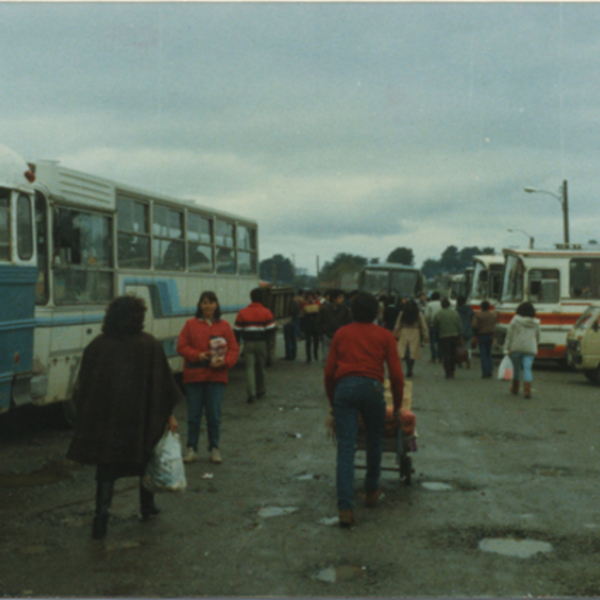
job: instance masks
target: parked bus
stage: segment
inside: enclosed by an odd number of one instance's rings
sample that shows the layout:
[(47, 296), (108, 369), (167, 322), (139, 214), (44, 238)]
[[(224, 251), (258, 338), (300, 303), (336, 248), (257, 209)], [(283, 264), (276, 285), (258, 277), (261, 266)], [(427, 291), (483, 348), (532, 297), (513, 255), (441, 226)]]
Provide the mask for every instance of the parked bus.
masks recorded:
[(504, 249), (505, 265), (501, 301), (496, 307), (499, 317), (494, 344), (494, 352), (501, 352), (508, 325), (515, 314), (517, 306), (524, 301), (530, 301), (535, 307), (541, 327), (541, 337), (538, 352), (538, 358), (564, 360), (567, 335), (569, 331), (589, 305), (600, 299), (600, 251), (573, 244), (557, 244), (554, 250), (528, 250)]
[(363, 268), (359, 275), (358, 286), (358, 290), (370, 292), (378, 297), (382, 295), (398, 297), (403, 296), (410, 296), (415, 297), (424, 291), (424, 284), (421, 272), (416, 268), (398, 264), (390, 263), (370, 265)]
[(472, 281), (468, 298), (471, 308), (476, 311), (480, 310), (481, 301), (487, 300), (490, 304), (493, 311), (495, 303), (499, 301), (501, 296), (503, 275), (505, 258), (499, 255), (478, 255), (473, 257), (474, 264)]
[[(258, 286), (258, 228), (255, 221), (160, 194), (156, 194), (60, 166), (56, 161), (41, 161), (28, 165), (23, 161), (11, 172), (10, 154), (0, 155), (0, 180), (3, 194), (0, 200), (0, 294), (3, 299), (0, 315), (2, 346), (0, 412), (8, 410), (12, 399), (15, 405), (62, 402), (68, 421), (74, 414), (70, 398), (84, 347), (100, 332), (107, 304), (118, 295), (134, 294), (145, 299), (148, 307), (144, 329), (154, 335), (162, 344), (174, 373), (182, 371), (182, 359), (176, 353), (177, 337), (186, 320), (195, 313), (200, 292), (209, 288), (218, 294), (224, 318), (233, 323), (237, 311), (248, 304), (250, 290)], [(32, 187), (23, 171), (34, 171), (36, 181)], [(3, 223), (11, 223), (8, 236)]]

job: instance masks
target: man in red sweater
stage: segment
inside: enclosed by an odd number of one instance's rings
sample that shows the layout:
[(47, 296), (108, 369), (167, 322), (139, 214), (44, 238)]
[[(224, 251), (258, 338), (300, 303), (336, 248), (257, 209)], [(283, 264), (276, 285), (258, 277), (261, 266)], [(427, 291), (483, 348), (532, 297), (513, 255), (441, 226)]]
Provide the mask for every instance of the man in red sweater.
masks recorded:
[(234, 332), (237, 338), (243, 340), (244, 348), (243, 350), (246, 364), (247, 394), (248, 392), (247, 402), (252, 403), (266, 393), (265, 384), (265, 369), (268, 353), (268, 344), (277, 331), (273, 315), (270, 310), (261, 304), (262, 292), (261, 288), (254, 288), (250, 294), (251, 304), (238, 313), (234, 326)]
[(394, 413), (397, 419), (402, 405), (404, 380), (395, 338), (391, 332), (372, 323), (377, 317), (379, 305), (373, 294), (362, 292), (353, 299), (351, 307), (355, 322), (338, 329), (333, 338), (325, 370), (325, 387), (335, 420), (337, 447), (337, 459), (336, 480), (340, 527), (351, 527), (355, 522), (353, 513), (354, 459), (359, 411), (366, 427), (367, 439), (367, 468), (365, 482), (367, 508), (374, 508), (381, 493), (379, 482), (386, 407), (383, 393), (384, 363), (387, 363), (394, 404)]

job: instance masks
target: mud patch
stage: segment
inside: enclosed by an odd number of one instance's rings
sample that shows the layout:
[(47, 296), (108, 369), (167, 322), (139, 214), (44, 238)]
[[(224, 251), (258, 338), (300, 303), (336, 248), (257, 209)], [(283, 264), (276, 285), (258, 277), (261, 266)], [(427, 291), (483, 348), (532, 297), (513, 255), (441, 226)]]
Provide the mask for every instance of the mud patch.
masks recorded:
[(74, 472), (82, 468), (82, 465), (65, 459), (48, 462), (44, 467), (30, 473), (16, 474), (10, 473), (0, 474), (0, 487), (15, 488), (38, 486), (56, 483), (73, 477)]
[(312, 579), (329, 583), (336, 583), (364, 579), (367, 574), (367, 569), (365, 566), (343, 565), (337, 566), (330, 566), (324, 569), (319, 570), (311, 576)]

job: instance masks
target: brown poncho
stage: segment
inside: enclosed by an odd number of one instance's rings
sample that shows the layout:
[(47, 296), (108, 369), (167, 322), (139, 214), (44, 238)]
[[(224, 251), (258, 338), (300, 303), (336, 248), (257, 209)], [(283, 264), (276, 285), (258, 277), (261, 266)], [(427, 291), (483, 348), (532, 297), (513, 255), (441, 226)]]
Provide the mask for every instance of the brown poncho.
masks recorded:
[(149, 458), (153, 448), (164, 433), (169, 416), (182, 395), (172, 375), (164, 352), (159, 342), (146, 332), (117, 338), (102, 334), (93, 340), (85, 349), (74, 395), (77, 411), (74, 437), (67, 454), (69, 459), (86, 464), (101, 464), (116, 463), (145, 464)]

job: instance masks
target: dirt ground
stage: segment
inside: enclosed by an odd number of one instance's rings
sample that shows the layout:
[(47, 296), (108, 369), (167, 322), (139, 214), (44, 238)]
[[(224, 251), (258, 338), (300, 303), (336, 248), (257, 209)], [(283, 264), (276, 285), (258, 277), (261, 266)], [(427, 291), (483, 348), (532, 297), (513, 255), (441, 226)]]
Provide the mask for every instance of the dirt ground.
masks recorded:
[[(385, 454), (384, 497), (374, 510), (365, 509), (362, 498), (362, 471), (357, 468), (355, 486), (357, 526), (348, 532), (331, 523), (337, 514), (335, 498), (335, 448), (324, 433), (327, 406), (322, 387), (322, 365), (278, 360), (268, 371), (268, 394), (252, 406), (246, 403), (243, 367), (235, 367), (226, 393), (222, 426), (222, 465), (211, 465), (204, 450), (200, 462), (187, 466), (188, 488), (184, 494), (162, 494), (156, 499), (163, 512), (149, 523), (140, 522), (136, 480), (118, 481), (106, 540), (94, 541), (90, 536), (94, 504), (94, 468), (73, 465), (63, 460), (72, 433), (58, 426), (51, 411), (23, 410), (20, 435), (0, 439), (0, 594), (5, 597), (198, 596), (600, 596), (600, 536), (598, 419), (600, 391), (578, 374), (549, 367), (536, 369), (532, 401), (510, 395), (504, 382), (481, 379), (478, 360), (446, 382), (441, 365), (429, 363), (426, 358), (416, 364), (413, 407), (418, 419), (419, 447), (413, 458), (415, 470), (412, 486), (401, 486), (392, 454)], [(185, 443), (185, 405), (176, 409)], [(500, 552), (481, 549), (489, 541), (499, 540)], [(543, 548), (527, 555), (528, 543)], [(364, 455), (357, 453), (357, 465), (364, 464)]]

